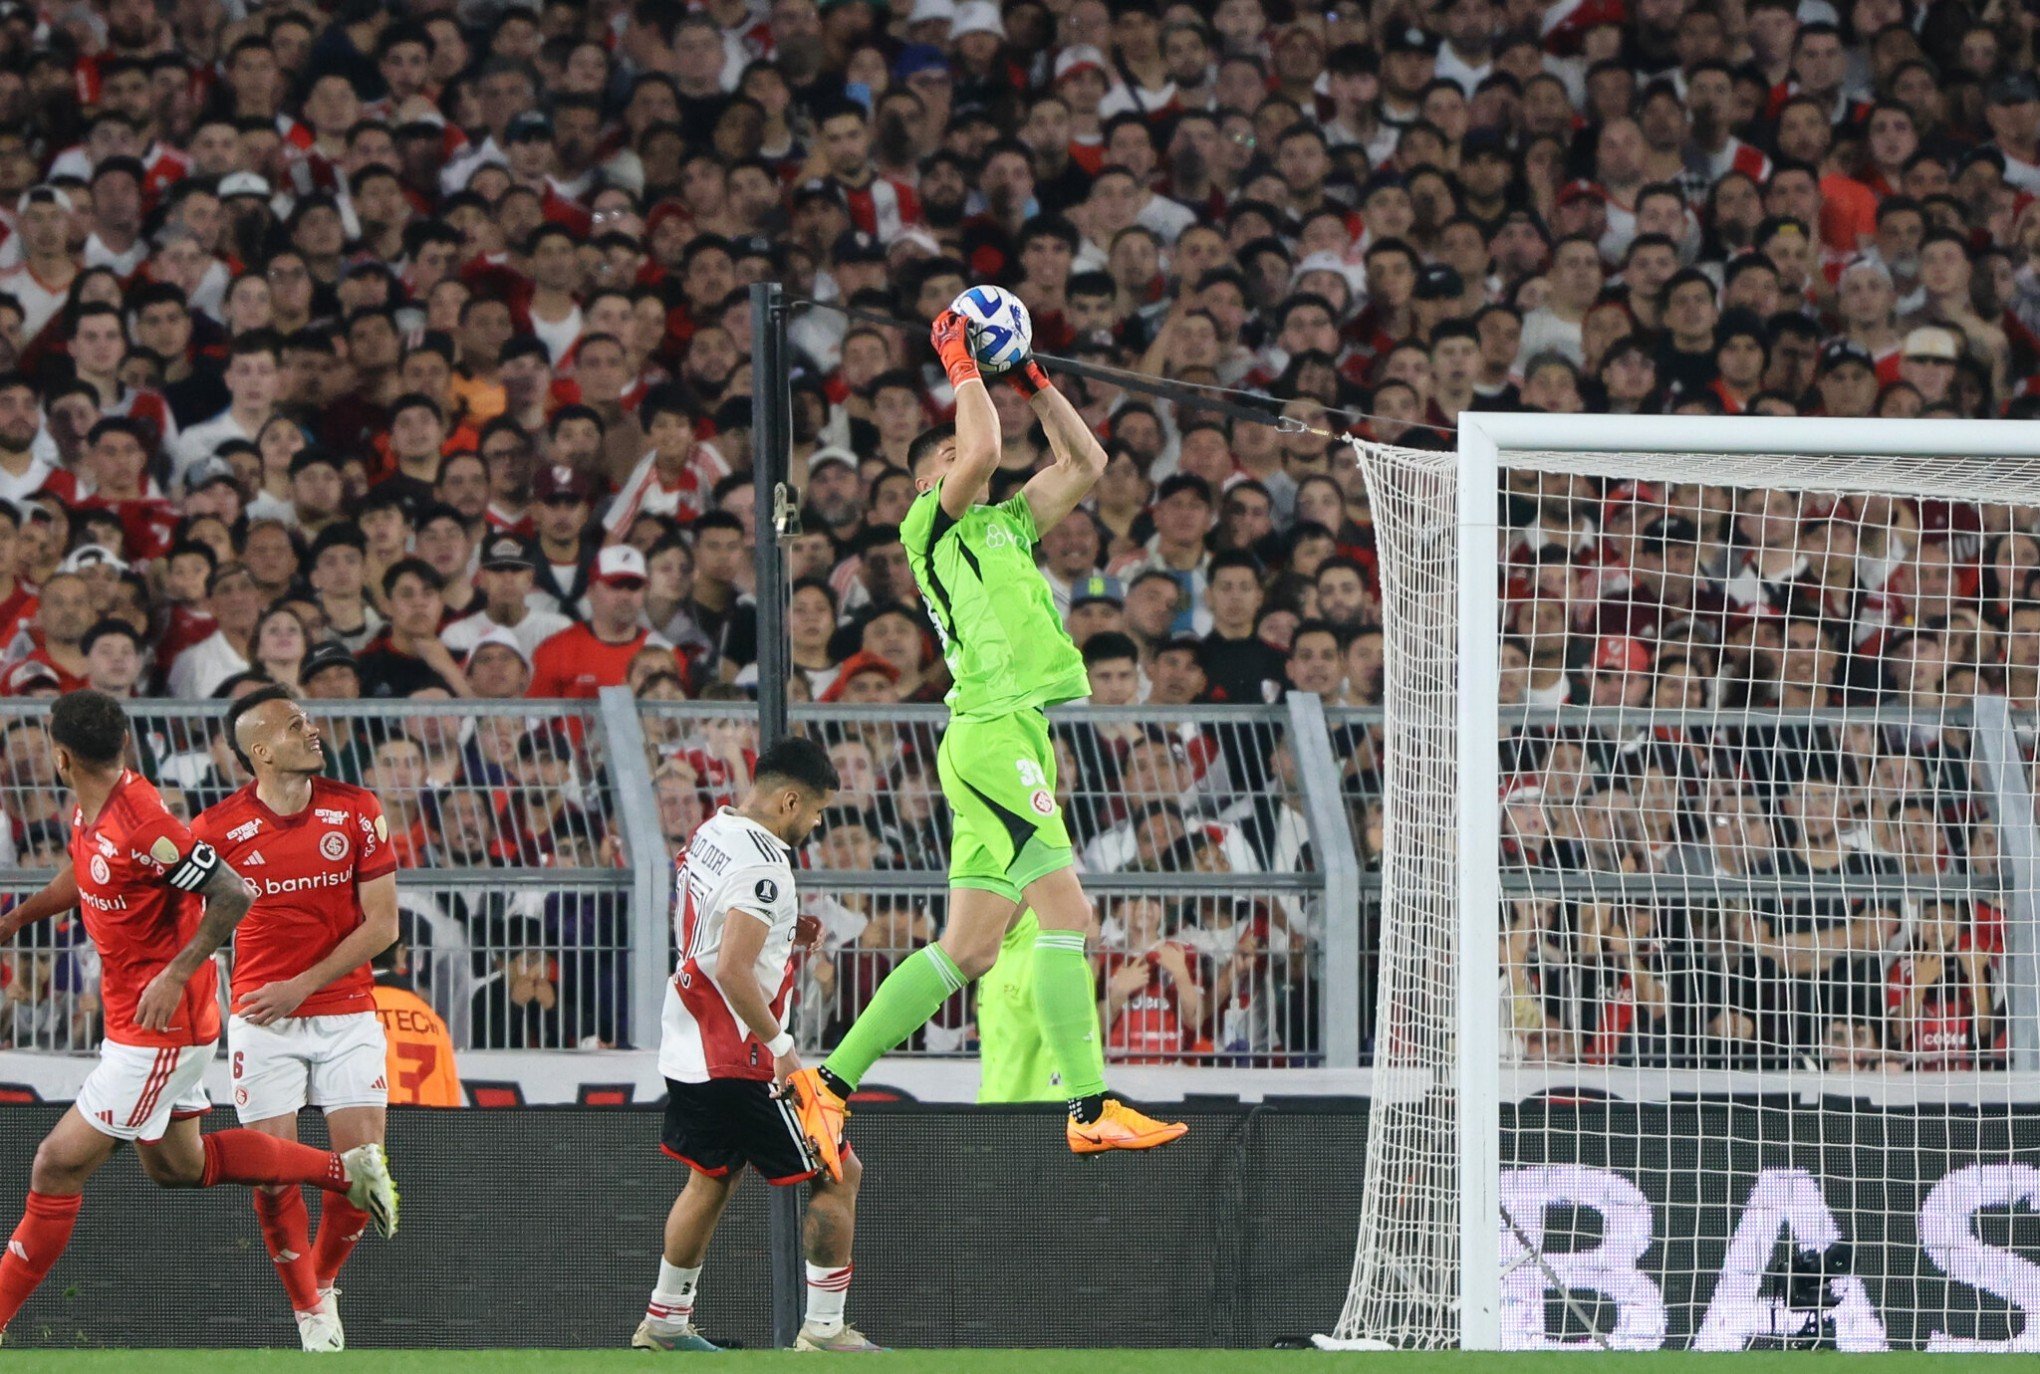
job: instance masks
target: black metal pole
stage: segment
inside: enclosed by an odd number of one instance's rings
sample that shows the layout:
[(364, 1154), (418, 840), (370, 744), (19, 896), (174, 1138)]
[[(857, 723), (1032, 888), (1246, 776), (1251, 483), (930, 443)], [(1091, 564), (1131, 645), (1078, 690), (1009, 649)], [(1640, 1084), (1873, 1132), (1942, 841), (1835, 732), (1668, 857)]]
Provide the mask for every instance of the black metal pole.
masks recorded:
[[(790, 671), (790, 643), (786, 630), (786, 581), (778, 518), (789, 473), (791, 438), (791, 407), (786, 310), (782, 289), (778, 283), (758, 283), (751, 286), (753, 436), (756, 507), (755, 583), (756, 587), (759, 751), (769, 748), (788, 734), (787, 678)], [(805, 1285), (799, 1190), (773, 1187), (768, 1208), (771, 1255), (772, 1338), (774, 1347), (791, 1348), (798, 1332)]]

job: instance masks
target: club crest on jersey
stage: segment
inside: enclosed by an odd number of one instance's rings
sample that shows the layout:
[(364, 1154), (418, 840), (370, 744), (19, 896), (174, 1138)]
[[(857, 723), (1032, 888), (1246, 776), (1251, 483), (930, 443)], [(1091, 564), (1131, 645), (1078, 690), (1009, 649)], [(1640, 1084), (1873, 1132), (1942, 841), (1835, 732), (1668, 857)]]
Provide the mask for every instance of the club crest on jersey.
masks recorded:
[(90, 864), (90, 872), (95, 883), (102, 885), (109, 883), (111, 879), (111, 873), (109, 864), (104, 856), (96, 854), (91, 857)]
[(238, 842), (252, 838), (259, 830), (261, 826), (261, 818), (255, 818), (235, 827), (228, 832), (226, 838), (232, 842)]
[(1053, 815), (1055, 811), (1055, 800), (1053, 796), (1048, 790), (1038, 788), (1033, 791), (1030, 798), (1030, 806), (1039, 814), (1045, 816)]
[(329, 860), (337, 861), (344, 858), (349, 850), (349, 842), (344, 833), (337, 831), (329, 831), (320, 840), (320, 850), (323, 856)]
[(762, 878), (757, 881), (754, 890), (755, 895), (761, 903), (770, 904), (776, 902), (779, 894), (779, 890), (775, 881), (769, 878)]
[(343, 810), (324, 808), (316, 808), (316, 816), (321, 822), (338, 825), (344, 824), (347, 819), (347, 813)]

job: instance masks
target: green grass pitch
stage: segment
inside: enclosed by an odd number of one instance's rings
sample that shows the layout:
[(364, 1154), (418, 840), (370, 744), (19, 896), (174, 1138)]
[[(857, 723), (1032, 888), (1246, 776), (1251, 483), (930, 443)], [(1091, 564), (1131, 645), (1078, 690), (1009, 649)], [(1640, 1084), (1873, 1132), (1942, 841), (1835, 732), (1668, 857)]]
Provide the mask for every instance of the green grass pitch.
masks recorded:
[[(870, 1358), (874, 1374), (1311, 1374), (1527, 1374), (1703, 1374), (1838, 1374), (1841, 1361), (1865, 1357), (1822, 1353), (1726, 1355), (1618, 1354), (1463, 1355), (1456, 1353), (1337, 1354), (1314, 1351), (1044, 1350), (958, 1350), (950, 1351), (898, 1351)], [(745, 1352), (720, 1355), (662, 1355), (629, 1351), (361, 1351), (323, 1356), (313, 1363), (324, 1374), (611, 1374), (657, 1366), (701, 1374), (793, 1374), (827, 1360), (788, 1352)], [(11, 1358), (46, 1374), (133, 1374), (138, 1367), (156, 1374), (269, 1374), (295, 1363), (294, 1351), (149, 1351), (78, 1352), (13, 1352)], [(1947, 1374), (1955, 1369), (2005, 1370), (2003, 1357), (1908, 1354), (1872, 1356), (1877, 1374)]]

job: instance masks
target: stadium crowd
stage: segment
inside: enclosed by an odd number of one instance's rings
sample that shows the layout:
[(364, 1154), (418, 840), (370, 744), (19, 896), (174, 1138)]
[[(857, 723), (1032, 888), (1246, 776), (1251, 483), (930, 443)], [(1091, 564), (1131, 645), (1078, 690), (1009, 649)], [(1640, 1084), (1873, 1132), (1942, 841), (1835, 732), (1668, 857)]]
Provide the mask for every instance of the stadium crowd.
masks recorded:
[[(2040, 111), (2029, 8), (1999, 0), (1609, 0), (1332, 3), (1303, 13), (1283, 0), (827, 0), (235, 3), (99, 0), (63, 8), (6, 0), (0, 34), (0, 690), (29, 698), (88, 684), (132, 696), (226, 697), (275, 680), (318, 699), (583, 697), (625, 683), (646, 701), (742, 702), (756, 674), (749, 283), (776, 278), (794, 299), (793, 463), (803, 522), (787, 546), (795, 697), (848, 704), (939, 701), (944, 673), (899, 543), (907, 443), (951, 405), (925, 323), (970, 282), (1007, 284), (1028, 304), (1043, 352), (1258, 396), (1273, 425), (1067, 373), (1061, 380), (1111, 455), (1092, 503), (1044, 538), (1039, 555), (1104, 704), (1268, 702), (1302, 689), (1337, 704), (1379, 705), (1384, 683), (1377, 552), (1361, 473), (1333, 432), (1437, 448), (1469, 407), (1677, 414), (2028, 415), (2040, 406)], [(1783, 495), (1612, 542), (1598, 492), (1529, 503), (1522, 606), (1564, 587), (1565, 624), (1516, 630), (1534, 701), (1560, 676), (1585, 692), (1614, 652), (1650, 693), (1731, 691), (1762, 645), (1669, 650), (1641, 620), (1648, 574), (1618, 577), (1600, 555), (1717, 538), (1755, 562), (1695, 565), (1690, 593), (1765, 602), (1741, 620), (1794, 646), (1810, 621), (1776, 587), (1817, 576), (1830, 616), (1810, 622), (1838, 664), (1946, 664), (1937, 692), (2021, 616), (2032, 539), (1911, 510), (1917, 537), (1823, 558), (1794, 543), (1845, 523)], [(1064, 787), (1087, 867), (1255, 872), (1306, 863), (1278, 738), (1123, 723), (1066, 731)], [(408, 864), (619, 862), (579, 731), (499, 717), (452, 738), (423, 720), (335, 741), (341, 768), (382, 791)], [(1270, 961), (1308, 922), (1273, 899), (1216, 915), (1177, 905), (1107, 910), (1101, 972), (1121, 1054), (1308, 1052), (1304, 960)], [(608, 988), (604, 917), (565, 898), (470, 934), (475, 996), (510, 1043), (616, 1043), (619, 987), (564, 1015), (567, 950)], [(811, 856), (824, 866), (927, 865), (941, 850), (925, 740), (849, 730), (831, 746), (853, 788)], [(652, 717), (662, 825), (676, 844), (744, 777), (742, 733)], [(823, 977), (868, 991), (887, 951), (927, 937), (928, 914), (839, 904)], [(25, 721), (6, 740), (11, 855), (34, 862), (60, 839), (45, 753)], [(175, 741), (144, 762), (198, 808), (239, 776), (220, 741)], [(1378, 732), (1340, 734), (1361, 849), (1379, 856)], [(1023, 401), (1000, 387), (1007, 492), (1043, 455)], [(1575, 1054), (1591, 1025), (1549, 1010), (1545, 1053)], [(10, 965), (9, 995), (66, 977), (24, 955)], [(1521, 771), (1549, 793), (1564, 750), (1539, 746)], [(1592, 750), (1579, 787), (1607, 800), (1618, 771)], [(1793, 786), (1769, 777), (1740, 795), (1789, 808)], [(1844, 1029), (1906, 1050), (1868, 1009)], [(1576, 597), (1588, 577), (1611, 601), (1595, 622)]]
[[(2004, 1067), (2007, 1038), (2006, 891), (1997, 814), (1971, 713), (1979, 694), (2000, 695), (2022, 713), (2038, 707), (2040, 552), (2024, 507), (1635, 483), (1589, 488), (1563, 476), (1518, 473), (1511, 480), (1502, 659), (1502, 863), (1513, 875), (1582, 878), (1565, 902), (1545, 894), (1510, 904), (1504, 946), (1509, 985), (1505, 1015), (1523, 1059), (1718, 1067), (1811, 1064), (1867, 1071)], [(2030, 760), (2035, 741), (2028, 713), (2012, 736)]]

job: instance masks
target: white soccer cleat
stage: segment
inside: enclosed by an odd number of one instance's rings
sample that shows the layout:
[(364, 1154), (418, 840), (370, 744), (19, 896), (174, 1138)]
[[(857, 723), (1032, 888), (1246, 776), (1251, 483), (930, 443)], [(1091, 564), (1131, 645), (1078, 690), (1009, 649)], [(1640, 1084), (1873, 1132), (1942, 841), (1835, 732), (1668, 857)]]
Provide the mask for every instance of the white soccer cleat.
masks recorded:
[(368, 1213), (379, 1236), (388, 1240), (398, 1229), (399, 1193), (389, 1170), (387, 1158), (380, 1143), (369, 1142), (342, 1154), (350, 1182), (348, 1197), (352, 1204)]
[(331, 1321), (335, 1332), (344, 1348), (344, 1327), (341, 1321), (337, 1301), (339, 1290), (335, 1287), (326, 1287), (319, 1290), (321, 1304), (320, 1312)]
[(837, 1331), (825, 1335), (818, 1332), (811, 1326), (804, 1323), (792, 1348), (796, 1351), (822, 1353), (879, 1353), (887, 1349), (872, 1342), (860, 1331), (848, 1325), (841, 1326)]
[(295, 1313), (303, 1351), (317, 1353), (341, 1351), (345, 1348), (344, 1334), (337, 1316), (330, 1309), (330, 1303), (323, 1303), (319, 1310)]

